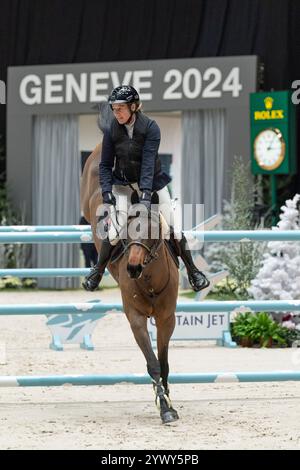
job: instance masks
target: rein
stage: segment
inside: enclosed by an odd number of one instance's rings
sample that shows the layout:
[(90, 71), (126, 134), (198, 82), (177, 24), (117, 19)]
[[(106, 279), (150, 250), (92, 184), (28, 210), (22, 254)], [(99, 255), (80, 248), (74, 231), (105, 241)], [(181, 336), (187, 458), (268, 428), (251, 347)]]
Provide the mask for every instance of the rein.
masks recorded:
[[(141, 241), (137, 240), (131, 240), (129, 243), (120, 236), (120, 232), (118, 232), (119, 238), (121, 242), (122, 246), (122, 250), (118, 256), (110, 263), (114, 263), (121, 258), (126, 253), (128, 257), (128, 252), (131, 247), (135, 245), (143, 247), (147, 253), (143, 262), (142, 267), (144, 268), (149, 265), (153, 261), (159, 259), (159, 251), (164, 243), (164, 239), (160, 236), (162, 235), (161, 223), (159, 220), (159, 238), (151, 247)], [(169, 259), (166, 255), (167, 261), (168, 277), (166, 282), (162, 289), (159, 290), (159, 292), (155, 292), (153, 287), (146, 287), (146, 290), (142, 288), (139, 282), (135, 281), (137, 287), (143, 295), (146, 295), (152, 299), (159, 296), (167, 287), (170, 281), (170, 270)], [(147, 279), (150, 280), (151, 276)], [(145, 275), (145, 281), (147, 281)], [(115, 227), (116, 231), (118, 229)]]
[(125, 248), (124, 253), (128, 252), (129, 248), (134, 245), (143, 246), (141, 247), (145, 248), (148, 253), (146, 261), (144, 261), (143, 266), (144, 267), (151, 263), (153, 260), (158, 258), (158, 251), (160, 247), (163, 242), (163, 239), (158, 239), (158, 242), (153, 244), (152, 247), (149, 247), (145, 244), (139, 241), (132, 241), (125, 246)]
[[(170, 257), (166, 256), (168, 268), (168, 278), (165, 284), (161, 290), (157, 292), (156, 293), (152, 287), (151, 287), (147, 289), (147, 292), (144, 291), (141, 287), (139, 283), (135, 279), (135, 283), (138, 289), (145, 295), (145, 294), (151, 297), (151, 298), (158, 297), (167, 287), (170, 281), (170, 269), (169, 258)], [(160, 244), (159, 244), (157, 250), (162, 245)], [(157, 253), (157, 257), (158, 259), (158, 255)]]
[[(128, 243), (125, 248), (124, 252), (127, 254), (130, 247), (136, 245), (143, 247), (147, 252), (145, 259), (142, 265), (143, 268), (149, 265), (153, 260), (157, 260), (159, 257), (159, 252), (160, 248), (164, 245), (164, 239), (160, 236), (162, 236), (161, 224), (159, 221), (159, 237), (157, 241), (150, 247), (141, 241), (137, 240), (133, 240)], [(170, 270), (169, 259), (166, 255), (167, 261), (168, 277), (166, 282), (162, 289), (157, 292), (154, 291), (153, 287), (146, 287), (146, 290), (142, 288), (141, 284), (135, 279), (135, 283), (140, 292), (144, 295), (150, 296), (152, 299), (159, 296), (167, 287), (169, 283), (170, 279)], [(147, 281), (145, 275), (145, 281)], [(150, 276), (149, 280), (152, 278)]]

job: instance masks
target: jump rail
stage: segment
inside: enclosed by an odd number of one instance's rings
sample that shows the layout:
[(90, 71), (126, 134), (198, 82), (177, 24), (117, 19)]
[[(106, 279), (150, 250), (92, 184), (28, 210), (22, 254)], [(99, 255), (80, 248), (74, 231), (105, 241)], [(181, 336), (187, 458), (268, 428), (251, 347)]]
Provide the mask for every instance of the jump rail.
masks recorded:
[[(93, 241), (89, 225), (79, 226), (20, 226), (0, 227), (0, 243), (87, 243)], [(8, 387), (61, 386), (66, 384), (78, 386), (105, 385), (111, 385), (119, 383), (148, 384), (152, 382), (148, 374), (137, 374), (127, 375), (92, 375), (38, 376), (0, 376), (0, 387)], [(197, 373), (183, 374), (170, 374), (169, 379), (170, 383), (209, 383), (295, 381), (300, 381), (300, 371), (286, 371)], [(273, 301), (246, 301), (190, 302), (177, 304), (176, 311), (193, 312), (225, 312), (237, 310), (268, 311), (300, 311), (300, 300)], [(0, 305), (0, 315), (24, 315), (57, 314), (100, 313), (111, 311), (118, 313), (123, 312), (123, 306), (119, 304), (86, 303), (62, 304)], [(300, 241), (300, 231), (260, 230), (256, 231), (189, 231), (184, 233), (189, 236), (195, 237), (203, 241), (216, 242), (232, 241), (236, 242), (259, 241)], [(9, 274), (24, 277), (45, 277), (50, 275), (73, 276), (85, 275), (90, 269), (72, 268), (58, 268), (54, 269), (30, 269), (0, 270), (0, 276)]]
[(26, 269), (0, 269), (0, 277), (10, 276), (14, 276), (22, 278), (32, 278), (55, 277), (78, 277), (87, 275), (91, 270), (88, 268), (30, 268)]
[[(87, 224), (84, 225), (18, 225), (4, 226), (0, 226), (0, 232), (36, 232), (61, 231), (65, 232), (82, 231), (91, 231), (91, 226)], [(208, 229), (214, 226), (221, 221), (221, 217), (219, 214), (216, 214), (207, 219), (194, 227), (192, 230), (203, 230), (206, 228)]]
[[(73, 375), (51, 376), (0, 376), (0, 387), (17, 387), (58, 386), (69, 385), (80, 386), (103, 385), (110, 385), (126, 383), (139, 384), (150, 384), (151, 380), (148, 374), (126, 374), (122, 375)], [(174, 374), (169, 374), (169, 382), (172, 384), (205, 383), (227, 383), (250, 382), (296, 381), (300, 381), (300, 371), (286, 371), (238, 372), (227, 372)]]
[[(247, 231), (186, 231), (185, 234), (188, 237), (193, 237), (206, 242), (227, 242), (270, 241), (300, 241), (300, 230), (280, 231), (282, 230), (251, 230)], [(55, 231), (49, 232), (28, 233), (24, 232), (23, 233), (9, 232), (0, 233), (0, 243), (22, 243), (26, 244), (39, 243), (91, 243), (93, 240), (92, 231), (85, 231), (81, 233), (77, 232)]]
[(0, 226), (0, 233), (5, 232), (49, 232), (53, 231), (55, 232), (59, 231), (68, 232), (73, 232), (75, 231), (80, 232), (91, 231), (91, 225), (44, 225), (38, 226), (30, 225), (14, 225), (12, 226)]
[[(182, 302), (177, 304), (176, 309), (177, 312), (211, 312), (254, 311), (300, 311), (300, 300), (294, 300), (276, 301), (272, 300), (260, 301), (251, 301), (204, 301)], [(87, 312), (89, 313), (119, 312), (123, 312), (123, 307), (121, 303), (109, 304), (105, 304), (101, 302), (89, 303), (59, 304), (28, 304), (0, 305), (0, 315), (22, 315), (63, 314), (75, 314)]]

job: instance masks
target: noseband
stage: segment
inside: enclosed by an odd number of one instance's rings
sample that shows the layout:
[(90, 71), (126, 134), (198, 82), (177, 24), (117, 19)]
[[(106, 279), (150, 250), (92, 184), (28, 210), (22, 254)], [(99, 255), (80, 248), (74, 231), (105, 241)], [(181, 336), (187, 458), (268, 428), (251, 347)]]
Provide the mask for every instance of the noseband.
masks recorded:
[(143, 266), (144, 267), (152, 262), (153, 260), (158, 259), (158, 251), (161, 246), (163, 242), (163, 240), (161, 237), (161, 225), (160, 218), (158, 218), (159, 228), (159, 237), (157, 241), (150, 247), (146, 245), (146, 244), (142, 242), (137, 240), (137, 241), (133, 240), (126, 244), (125, 243), (124, 251), (128, 256), (128, 251), (131, 246), (135, 245), (142, 246), (147, 252), (147, 256), (144, 261)]
[(143, 246), (141, 247), (145, 248), (148, 253), (143, 263), (143, 267), (151, 263), (154, 259), (158, 259), (158, 251), (163, 241), (162, 239), (158, 239), (158, 241), (151, 246), (153, 247), (149, 247), (145, 244), (139, 241), (132, 241), (125, 246), (124, 254), (126, 252), (128, 256), (128, 252), (129, 248), (134, 245)]

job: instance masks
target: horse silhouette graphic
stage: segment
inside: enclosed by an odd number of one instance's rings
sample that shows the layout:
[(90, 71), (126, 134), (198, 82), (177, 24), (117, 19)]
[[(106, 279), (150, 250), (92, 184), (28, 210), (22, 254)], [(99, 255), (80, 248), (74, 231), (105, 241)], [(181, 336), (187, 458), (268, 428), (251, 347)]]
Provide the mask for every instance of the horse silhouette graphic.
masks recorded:
[[(63, 344), (80, 344), (81, 348), (93, 351), (94, 347), (91, 340), (91, 335), (97, 324), (98, 320), (104, 317), (106, 313), (91, 314), (93, 313), (86, 313), (70, 314), (60, 315), (54, 314), (46, 315), (48, 319), (46, 323), (52, 335), (52, 341), (49, 348), (59, 351), (63, 351)], [(90, 301), (92, 310), (92, 304), (98, 301)]]

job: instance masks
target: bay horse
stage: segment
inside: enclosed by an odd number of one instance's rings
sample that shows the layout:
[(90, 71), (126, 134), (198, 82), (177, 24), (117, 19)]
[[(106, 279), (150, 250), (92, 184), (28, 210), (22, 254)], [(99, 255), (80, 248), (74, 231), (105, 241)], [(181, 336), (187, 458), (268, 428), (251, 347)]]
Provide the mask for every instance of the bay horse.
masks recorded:
[[(169, 396), (168, 376), (169, 372), (168, 355), (169, 341), (175, 328), (175, 313), (178, 291), (179, 277), (178, 268), (162, 236), (161, 225), (159, 215), (156, 219), (159, 226), (159, 238), (153, 240), (142, 231), (138, 239), (131, 240), (129, 229), (125, 248), (115, 261), (108, 263), (108, 270), (119, 285), (121, 292), (123, 307), (136, 341), (146, 360), (147, 369), (153, 383), (156, 404), (160, 411), (161, 420), (163, 424), (169, 423), (178, 419), (178, 414), (172, 406)], [(98, 208), (102, 203), (98, 174), (101, 151), (102, 146), (98, 145), (86, 161), (81, 182), (81, 205), (84, 217), (90, 222), (96, 247), (99, 253), (101, 241), (97, 235), (97, 226), (98, 218), (96, 214)], [(157, 329), (157, 358), (153, 350), (147, 328), (147, 317), (154, 317)], [(129, 216), (128, 229), (132, 223), (141, 223), (143, 227), (149, 229), (153, 223), (153, 217), (145, 221), (138, 220), (139, 215)]]

